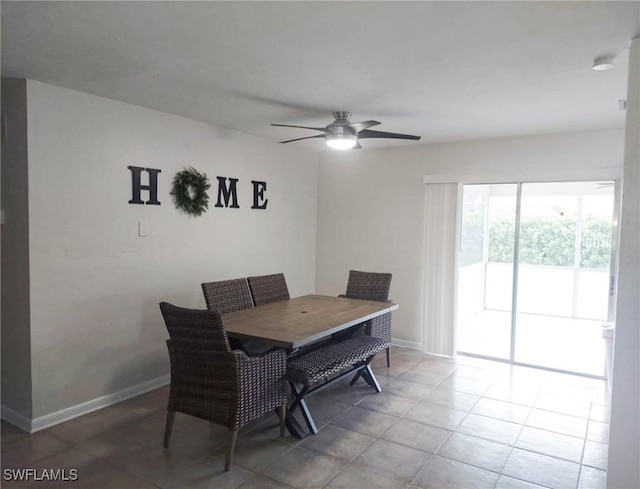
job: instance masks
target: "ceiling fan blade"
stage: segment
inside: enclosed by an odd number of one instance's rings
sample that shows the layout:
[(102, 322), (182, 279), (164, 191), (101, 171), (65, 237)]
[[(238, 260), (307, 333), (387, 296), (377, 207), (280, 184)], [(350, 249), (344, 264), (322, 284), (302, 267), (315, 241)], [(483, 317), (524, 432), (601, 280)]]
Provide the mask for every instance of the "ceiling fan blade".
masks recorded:
[(280, 141), (281, 144), (286, 143), (298, 141), (307, 139), (318, 138), (323, 138), (326, 136), (322, 135), (314, 135), (316, 136), (311, 136), (293, 139), (284, 141)]
[(325, 133), (326, 133), (330, 132), (325, 128), (314, 127), (304, 126), (290, 125), (280, 124), (271, 124), (271, 126), (284, 127), (298, 128), (314, 130), (321, 131)]
[(395, 133), (379, 131), (374, 131), (366, 129), (361, 131), (357, 134), (359, 139), (364, 138), (382, 138), (397, 139), (420, 140), (421, 136), (410, 135), (406, 134)]
[(382, 124), (378, 121), (371, 120), (367, 121), (366, 121), (351, 123), (348, 125), (356, 131), (356, 134), (365, 129)]

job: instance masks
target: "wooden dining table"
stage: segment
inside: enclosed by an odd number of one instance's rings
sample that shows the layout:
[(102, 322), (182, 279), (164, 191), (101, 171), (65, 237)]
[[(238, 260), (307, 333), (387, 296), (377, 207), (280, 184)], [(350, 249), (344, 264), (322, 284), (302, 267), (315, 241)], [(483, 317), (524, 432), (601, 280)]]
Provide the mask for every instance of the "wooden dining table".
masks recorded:
[[(229, 313), (223, 315), (225, 329), (230, 336), (247, 340), (255, 340), (289, 350), (291, 356), (298, 354), (300, 348), (310, 345), (341, 331), (398, 309), (399, 305), (391, 301), (374, 301), (312, 294)], [(296, 403), (304, 410), (307, 423), (313, 433), (317, 431), (306, 403), (298, 398), (289, 408), (286, 422), (287, 428), (292, 435), (299, 438), (303, 437), (304, 430), (291, 414)], [(308, 392), (310, 393), (320, 390), (350, 374), (348, 370), (338, 376), (326, 380), (324, 384), (316, 386)], [(354, 371), (359, 372), (368, 365), (368, 360), (365, 365), (354, 366)], [(378, 390), (380, 389), (371, 371), (371, 377)], [(299, 394), (300, 390), (292, 384), (292, 389)]]
[(295, 350), (353, 326), (398, 309), (399, 305), (391, 301), (382, 302), (312, 294), (229, 313), (223, 315), (225, 329), (229, 335), (240, 338), (257, 340), (290, 350)]

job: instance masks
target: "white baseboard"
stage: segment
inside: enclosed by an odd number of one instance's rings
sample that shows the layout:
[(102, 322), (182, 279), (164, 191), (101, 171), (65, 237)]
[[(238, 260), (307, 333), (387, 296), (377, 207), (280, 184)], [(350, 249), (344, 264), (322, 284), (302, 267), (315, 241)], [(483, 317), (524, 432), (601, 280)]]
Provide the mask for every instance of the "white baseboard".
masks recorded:
[(33, 433), (55, 425), (109, 406), (125, 400), (145, 393), (170, 383), (170, 376), (166, 375), (121, 390), (74, 406), (33, 419), (29, 419), (23, 416), (6, 406), (2, 406), (1, 417), (8, 422), (28, 432)]
[(31, 432), (31, 419), (28, 418), (5, 405), (0, 405), (0, 415), (2, 419), (26, 432)]
[(394, 338), (392, 338), (391, 343), (392, 341), (392, 345), (417, 350), (422, 350), (422, 344), (419, 342), (417, 342), (405, 340)]

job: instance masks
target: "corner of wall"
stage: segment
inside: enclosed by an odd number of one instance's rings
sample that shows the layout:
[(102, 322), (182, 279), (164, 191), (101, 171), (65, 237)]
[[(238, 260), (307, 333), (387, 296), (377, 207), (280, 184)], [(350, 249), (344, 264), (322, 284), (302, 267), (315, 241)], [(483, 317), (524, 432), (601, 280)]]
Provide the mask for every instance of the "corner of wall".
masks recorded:
[(640, 330), (639, 326), (640, 306), (638, 300), (640, 293), (640, 258), (638, 254), (640, 243), (640, 142), (637, 137), (640, 129), (640, 43), (640, 36), (632, 40), (629, 62), (623, 190), (620, 227), (619, 264), (611, 403), (610, 432), (608, 456), (607, 488), (619, 488), (640, 487), (640, 364), (638, 353), (640, 346)]
[(1, 182), (1, 205), (4, 216), (2, 227), (1, 266), (3, 273), (1, 277), (1, 326), (2, 344), (1, 348), (2, 386), (2, 417), (13, 423), (30, 420), (32, 413), (31, 350), (29, 284), (29, 243), (27, 119), (27, 81), (22, 79), (3, 78), (1, 88), (2, 116), (1, 153), (2, 159)]

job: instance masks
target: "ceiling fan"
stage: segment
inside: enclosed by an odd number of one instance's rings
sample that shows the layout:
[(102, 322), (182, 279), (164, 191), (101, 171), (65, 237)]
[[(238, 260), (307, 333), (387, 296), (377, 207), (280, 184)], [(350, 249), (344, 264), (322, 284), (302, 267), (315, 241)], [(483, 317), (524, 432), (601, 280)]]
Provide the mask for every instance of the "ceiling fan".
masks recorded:
[(325, 127), (315, 127), (279, 124), (271, 124), (271, 126), (300, 128), (321, 131), (323, 134), (316, 135), (282, 141), (279, 143), (286, 143), (308, 139), (319, 138), (325, 138), (326, 144), (334, 149), (344, 150), (353, 148), (360, 149), (359, 139), (374, 138), (420, 140), (421, 136), (370, 130), (369, 128), (381, 124), (380, 122), (372, 120), (359, 122), (350, 122), (351, 113), (344, 111), (338, 111), (332, 113), (335, 120)]

